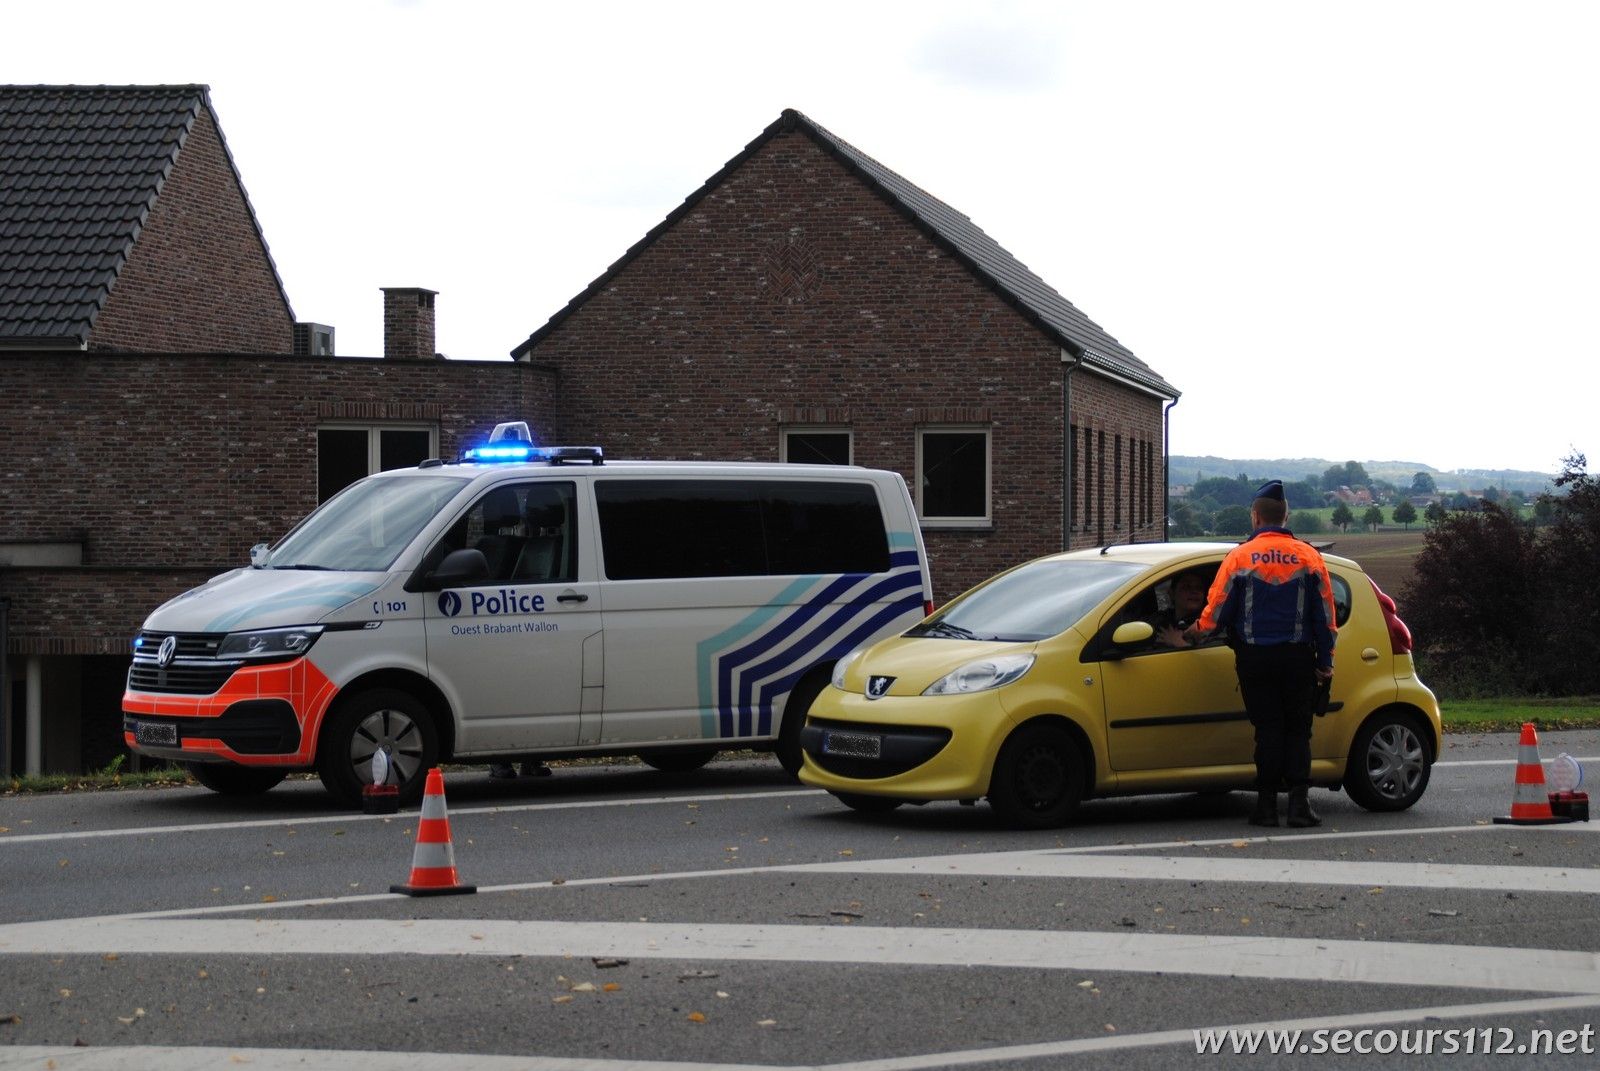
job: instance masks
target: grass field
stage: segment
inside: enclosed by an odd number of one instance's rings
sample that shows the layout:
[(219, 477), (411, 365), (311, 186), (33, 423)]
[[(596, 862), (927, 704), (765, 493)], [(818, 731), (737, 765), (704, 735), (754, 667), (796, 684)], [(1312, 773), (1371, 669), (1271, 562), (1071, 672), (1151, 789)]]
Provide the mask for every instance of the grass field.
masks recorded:
[(1425, 529), (1415, 525), (1411, 530), (1381, 530), (1377, 532), (1358, 531), (1326, 533), (1304, 537), (1328, 553), (1355, 560), (1380, 587), (1400, 604), (1400, 612), (1404, 615), (1404, 592), (1412, 577), (1414, 563), (1423, 546)]

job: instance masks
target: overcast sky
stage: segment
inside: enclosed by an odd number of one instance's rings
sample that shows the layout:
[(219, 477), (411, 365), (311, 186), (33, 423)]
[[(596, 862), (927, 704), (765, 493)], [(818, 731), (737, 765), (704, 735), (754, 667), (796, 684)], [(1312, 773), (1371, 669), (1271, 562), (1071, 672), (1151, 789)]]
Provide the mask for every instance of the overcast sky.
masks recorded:
[(8, 45), (0, 79), (18, 83), (205, 83), (298, 318), (335, 325), (340, 354), (381, 352), (381, 286), (437, 289), (438, 349), (453, 358), (503, 358), (788, 107), (794, 107), (964, 213), (1184, 393), (1172, 416), (1172, 452), (1240, 457), (1304, 456), (1550, 471), (1574, 448), (1599, 460), (1600, 330), (1600, 4), (1577, 2), (1238, 2), (1103, 0), (1058, 3), (832, 2), (509, 3), (486, 0), (0, 2)]

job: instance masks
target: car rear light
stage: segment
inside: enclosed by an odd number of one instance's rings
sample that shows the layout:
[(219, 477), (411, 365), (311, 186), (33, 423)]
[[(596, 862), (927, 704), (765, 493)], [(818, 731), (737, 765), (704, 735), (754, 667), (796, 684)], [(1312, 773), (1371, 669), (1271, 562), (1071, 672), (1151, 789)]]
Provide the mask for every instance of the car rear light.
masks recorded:
[(1398, 615), (1395, 601), (1389, 596), (1369, 577), (1369, 580), (1381, 606), (1391, 642), (1392, 653), (1396, 655), (1412, 653), (1413, 648), (1413, 639), (1409, 629)]

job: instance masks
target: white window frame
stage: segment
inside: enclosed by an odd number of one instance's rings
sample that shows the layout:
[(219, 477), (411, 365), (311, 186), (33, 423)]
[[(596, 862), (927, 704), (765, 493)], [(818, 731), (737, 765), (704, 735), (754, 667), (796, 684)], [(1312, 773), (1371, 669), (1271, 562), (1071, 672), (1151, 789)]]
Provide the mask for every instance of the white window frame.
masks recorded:
[[(992, 428), (988, 425), (955, 424), (920, 425), (916, 428), (915, 459), (915, 501), (920, 524), (926, 528), (992, 528), (993, 497), (992, 486), (993, 453), (992, 444)], [(926, 515), (923, 502), (924, 438), (926, 434), (958, 434), (981, 435), (984, 443), (984, 484), (983, 493), (984, 511), (982, 516), (937, 517)]]
[[(317, 424), (316, 431), (365, 431), (368, 435), (367, 458), (367, 476), (380, 472), (381, 456), (381, 435), (383, 431), (427, 432), (429, 437), (428, 456), (436, 458), (439, 454), (437, 425), (424, 423), (372, 423), (343, 421)], [(321, 455), (319, 447), (317, 462), (320, 474)]]
[(780, 430), (779, 459), (780, 463), (789, 463), (789, 435), (794, 434), (843, 434), (847, 441), (847, 464), (854, 465), (854, 441), (853, 430), (850, 426), (832, 425), (785, 425)]

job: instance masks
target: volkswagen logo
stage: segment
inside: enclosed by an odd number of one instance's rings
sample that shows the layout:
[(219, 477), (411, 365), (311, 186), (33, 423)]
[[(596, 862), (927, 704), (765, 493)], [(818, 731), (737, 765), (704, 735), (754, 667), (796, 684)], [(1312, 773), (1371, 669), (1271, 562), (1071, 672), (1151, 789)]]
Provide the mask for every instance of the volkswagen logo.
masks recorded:
[(438, 601), (439, 610), (446, 616), (454, 618), (461, 610), (461, 600), (459, 595), (452, 591), (445, 591), (440, 594)]
[(882, 697), (897, 678), (889, 676), (870, 676), (868, 682), (865, 696), (871, 701)]
[(177, 636), (169, 635), (162, 640), (157, 653), (157, 663), (159, 667), (166, 668), (171, 664), (175, 656), (177, 648)]

